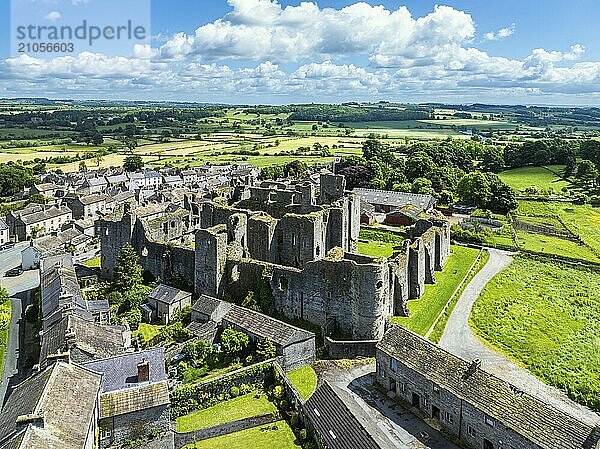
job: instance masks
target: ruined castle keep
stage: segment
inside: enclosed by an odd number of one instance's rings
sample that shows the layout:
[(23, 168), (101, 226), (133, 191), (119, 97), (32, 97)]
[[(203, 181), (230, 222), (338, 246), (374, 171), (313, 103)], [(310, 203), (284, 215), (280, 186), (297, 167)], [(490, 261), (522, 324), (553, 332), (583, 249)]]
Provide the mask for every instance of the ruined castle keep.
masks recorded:
[(391, 315), (408, 315), (407, 300), (419, 298), (423, 294), (425, 283), (435, 283), (435, 271), (442, 269), (450, 250), (449, 224), (441, 218), (422, 219), (407, 230), (407, 238), (391, 259), (378, 259), (357, 254), (360, 224), (360, 197), (345, 190), (345, 179), (340, 175), (321, 175), (318, 187), (309, 181), (291, 185), (282, 183), (264, 182), (258, 186), (236, 186), (233, 204), (187, 197), (184, 207), (173, 212), (163, 205), (163, 212), (150, 208), (121, 208), (100, 222), (103, 275), (110, 278), (119, 251), (128, 242), (134, 247), (147, 274), (170, 284), (193, 289), (196, 293), (239, 301), (259, 285), (267, 286), (272, 296), (272, 308), (289, 318), (305, 320), (317, 325), (334, 325), (340, 335), (357, 340), (374, 340), (383, 337), (386, 322)]

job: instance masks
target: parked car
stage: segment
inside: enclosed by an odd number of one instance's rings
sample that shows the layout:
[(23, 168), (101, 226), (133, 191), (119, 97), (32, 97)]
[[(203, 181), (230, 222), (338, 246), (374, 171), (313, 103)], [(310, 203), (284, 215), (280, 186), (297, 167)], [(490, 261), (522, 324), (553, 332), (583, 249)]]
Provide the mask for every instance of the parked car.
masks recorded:
[(8, 242), (1, 245), (0, 246), (0, 251), (1, 251), (14, 248), (15, 244), (14, 242)]
[(15, 268), (8, 270), (5, 274), (6, 277), (15, 277), (19, 276), (23, 273), (23, 269), (20, 267), (15, 267)]

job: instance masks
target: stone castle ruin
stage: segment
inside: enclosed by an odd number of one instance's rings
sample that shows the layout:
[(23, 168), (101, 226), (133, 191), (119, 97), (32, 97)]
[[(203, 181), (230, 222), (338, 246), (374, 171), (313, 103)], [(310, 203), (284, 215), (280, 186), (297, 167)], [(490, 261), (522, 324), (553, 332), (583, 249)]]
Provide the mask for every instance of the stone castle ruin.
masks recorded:
[(434, 216), (420, 220), (407, 230), (407, 238), (390, 259), (379, 259), (357, 254), (360, 224), (360, 196), (346, 190), (343, 176), (322, 174), (318, 185), (310, 181), (293, 184), (264, 182), (257, 186), (239, 185), (235, 187), (233, 204), (187, 197), (182, 208), (171, 212), (167, 207), (162, 213), (124, 206), (100, 222), (103, 275), (110, 278), (119, 251), (127, 243), (133, 244), (147, 275), (183, 288), (193, 288), (195, 293), (239, 301), (259, 285), (270, 292), (273, 310), (291, 319), (299, 319), (335, 330), (337, 334), (353, 340), (376, 340), (383, 336), (390, 315), (408, 315), (407, 300), (420, 298), (426, 283), (435, 283), (435, 271), (442, 269), (450, 251), (450, 226), (446, 220)]

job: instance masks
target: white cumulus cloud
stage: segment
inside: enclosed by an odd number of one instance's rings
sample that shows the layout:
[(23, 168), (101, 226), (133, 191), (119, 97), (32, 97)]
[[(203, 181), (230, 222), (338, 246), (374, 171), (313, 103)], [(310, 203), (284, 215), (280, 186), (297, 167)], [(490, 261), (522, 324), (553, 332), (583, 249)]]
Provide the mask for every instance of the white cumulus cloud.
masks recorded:
[(514, 34), (516, 30), (516, 24), (512, 23), (509, 27), (502, 28), (496, 32), (487, 32), (485, 35), (485, 39), (489, 41), (496, 41), (504, 39)]

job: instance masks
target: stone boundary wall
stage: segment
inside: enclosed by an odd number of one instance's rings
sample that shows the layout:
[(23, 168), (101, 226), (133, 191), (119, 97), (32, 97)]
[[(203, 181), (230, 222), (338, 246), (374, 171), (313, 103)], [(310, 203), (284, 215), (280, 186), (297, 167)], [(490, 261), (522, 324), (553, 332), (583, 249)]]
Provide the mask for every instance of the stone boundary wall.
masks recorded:
[(369, 340), (347, 341), (336, 341), (329, 337), (325, 337), (324, 340), (326, 349), (327, 348), (329, 357), (336, 359), (347, 359), (361, 357), (374, 357), (376, 353), (376, 345), (379, 340)]
[(175, 449), (180, 449), (190, 444), (200, 441), (221, 436), (248, 429), (273, 423), (282, 419), (280, 412), (273, 412), (226, 423), (221, 424), (207, 428), (185, 433), (181, 433), (175, 432)]

